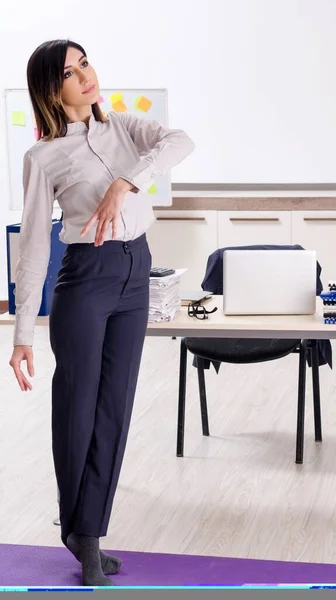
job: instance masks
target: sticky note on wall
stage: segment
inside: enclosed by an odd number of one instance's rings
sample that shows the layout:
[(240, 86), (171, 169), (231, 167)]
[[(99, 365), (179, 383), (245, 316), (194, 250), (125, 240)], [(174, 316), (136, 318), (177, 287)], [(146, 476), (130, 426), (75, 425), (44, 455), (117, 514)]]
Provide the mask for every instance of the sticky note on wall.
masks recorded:
[(148, 194), (156, 194), (157, 192), (157, 187), (156, 183), (153, 183), (148, 190)]
[(152, 102), (147, 97), (142, 95), (135, 100), (135, 105), (134, 105), (136, 109), (144, 112), (148, 112), (152, 105)]
[(118, 102), (123, 100), (123, 96), (122, 93), (115, 93), (110, 96), (111, 104), (114, 104)]
[(26, 116), (24, 112), (20, 111), (12, 111), (12, 125), (21, 126), (25, 126), (26, 124)]
[(124, 112), (128, 109), (124, 102), (122, 93), (115, 93), (110, 96), (110, 100), (112, 108), (115, 112)]

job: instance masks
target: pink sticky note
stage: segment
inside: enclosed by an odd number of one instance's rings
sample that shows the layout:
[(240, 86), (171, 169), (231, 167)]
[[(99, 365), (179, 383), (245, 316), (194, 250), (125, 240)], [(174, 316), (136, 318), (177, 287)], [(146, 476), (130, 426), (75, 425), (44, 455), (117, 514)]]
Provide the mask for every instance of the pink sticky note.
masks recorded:
[(104, 99), (101, 95), (98, 100), (98, 104), (105, 102), (104, 101)]

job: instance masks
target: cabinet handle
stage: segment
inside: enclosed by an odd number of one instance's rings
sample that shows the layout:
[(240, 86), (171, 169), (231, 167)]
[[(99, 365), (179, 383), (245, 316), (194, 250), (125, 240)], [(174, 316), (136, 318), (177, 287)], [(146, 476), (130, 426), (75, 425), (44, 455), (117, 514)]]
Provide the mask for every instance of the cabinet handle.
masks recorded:
[(336, 217), (304, 217), (304, 221), (336, 221)]
[(207, 220), (203, 217), (204, 218), (198, 217), (157, 217), (156, 220), (161, 221), (194, 221), (203, 222)]
[(245, 221), (250, 222), (248, 221), (257, 222), (278, 222), (279, 220), (279, 218), (271, 217), (264, 218), (252, 217), (253, 218), (245, 217), (231, 217), (230, 220), (232, 222), (240, 222)]

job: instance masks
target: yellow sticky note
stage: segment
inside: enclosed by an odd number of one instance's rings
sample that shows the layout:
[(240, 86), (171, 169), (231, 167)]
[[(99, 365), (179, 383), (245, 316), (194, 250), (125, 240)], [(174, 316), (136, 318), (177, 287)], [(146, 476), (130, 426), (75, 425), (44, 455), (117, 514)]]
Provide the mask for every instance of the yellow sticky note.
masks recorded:
[(111, 105), (112, 105), (120, 101), (123, 101), (123, 94), (121, 93), (115, 93), (110, 96)]
[(20, 111), (12, 111), (12, 125), (26, 126), (26, 116), (24, 112)]
[(148, 112), (152, 105), (152, 102), (147, 97), (142, 95), (143, 96), (138, 97), (135, 102), (135, 108), (144, 112)]
[(111, 95), (110, 96), (110, 100), (112, 108), (115, 112), (124, 112), (128, 109), (124, 102), (122, 93), (115, 93)]
[(120, 100), (117, 102), (112, 104), (112, 107), (115, 112), (125, 112), (127, 109), (127, 107), (123, 101), (124, 100)]
[(157, 187), (156, 183), (153, 183), (148, 190), (148, 194), (156, 194), (157, 192)]

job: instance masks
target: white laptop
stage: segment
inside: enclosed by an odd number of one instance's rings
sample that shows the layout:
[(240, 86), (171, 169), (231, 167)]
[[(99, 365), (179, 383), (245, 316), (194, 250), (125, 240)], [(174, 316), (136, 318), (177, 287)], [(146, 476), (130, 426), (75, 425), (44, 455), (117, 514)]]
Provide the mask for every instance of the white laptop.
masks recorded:
[(225, 315), (314, 314), (316, 310), (316, 251), (296, 250), (225, 250), (223, 254), (223, 309)]

